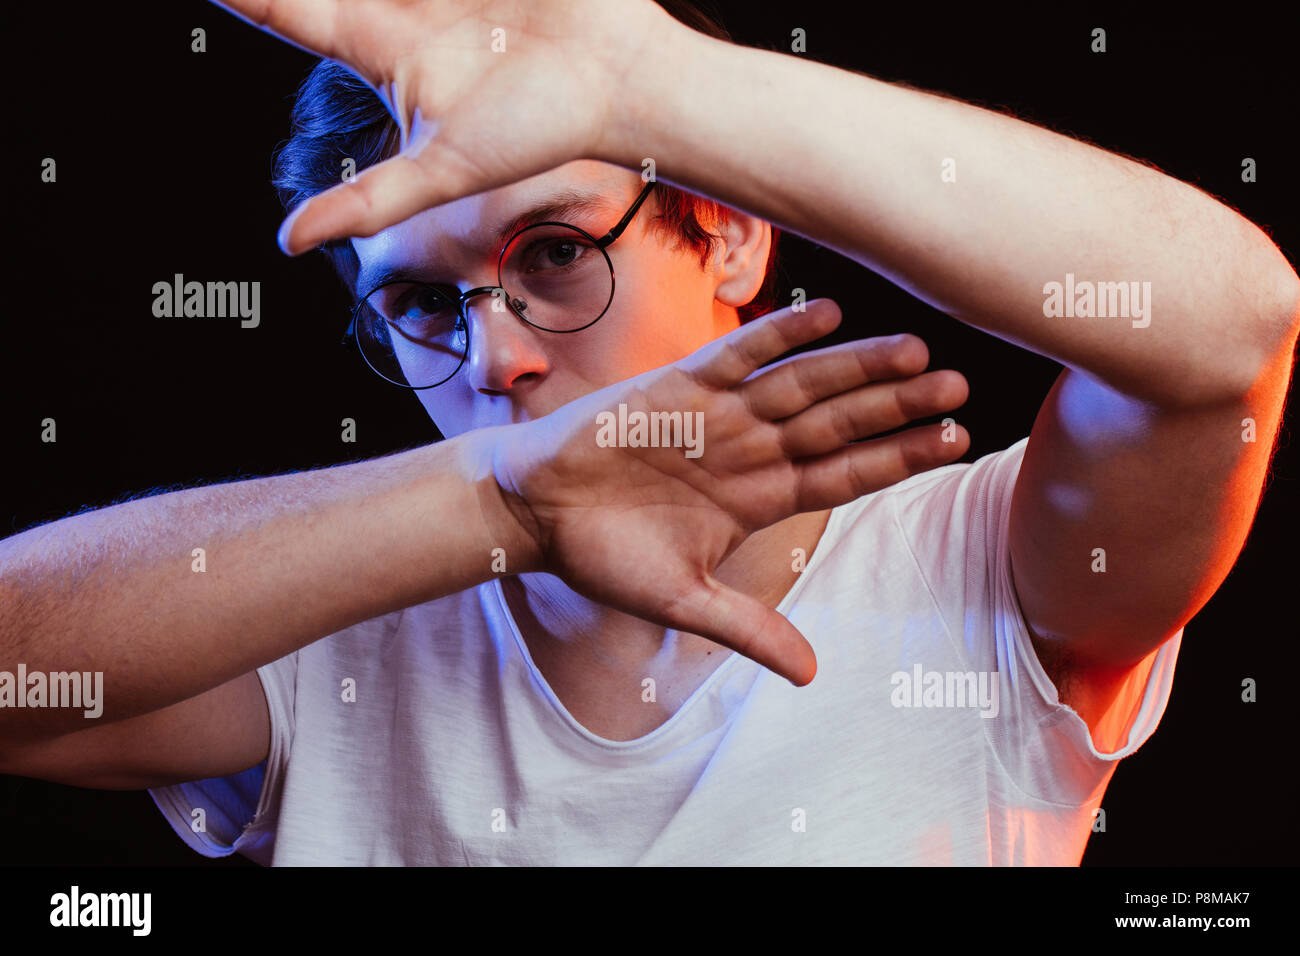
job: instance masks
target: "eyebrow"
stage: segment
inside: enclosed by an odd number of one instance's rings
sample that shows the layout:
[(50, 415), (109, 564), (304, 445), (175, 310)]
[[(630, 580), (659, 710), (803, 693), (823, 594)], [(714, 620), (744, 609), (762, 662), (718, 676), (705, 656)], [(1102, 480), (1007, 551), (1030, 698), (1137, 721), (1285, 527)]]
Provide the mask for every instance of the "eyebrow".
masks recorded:
[[(493, 238), (498, 249), (518, 231), (528, 226), (547, 221), (567, 221), (575, 216), (595, 212), (607, 212), (615, 209), (610, 200), (601, 192), (580, 190), (569, 188), (556, 193), (526, 209), (505, 222), (496, 231)], [(376, 268), (362, 269), (357, 276), (355, 294), (360, 296), (362, 288), (368, 292), (392, 281), (428, 281), (429, 267), (420, 265), (385, 267), (380, 262)]]

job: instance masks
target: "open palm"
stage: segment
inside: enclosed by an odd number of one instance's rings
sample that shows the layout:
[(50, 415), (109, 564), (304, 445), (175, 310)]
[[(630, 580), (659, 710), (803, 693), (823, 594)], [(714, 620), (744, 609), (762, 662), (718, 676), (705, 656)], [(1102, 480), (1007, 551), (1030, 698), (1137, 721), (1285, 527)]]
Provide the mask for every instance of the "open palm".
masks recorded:
[[(841, 317), (830, 300), (814, 300), (803, 313), (789, 308), (753, 321), (682, 360), (587, 395), (526, 426), (527, 438), (498, 444), (493, 471), (511, 506), (538, 546), (541, 567), (591, 599), (642, 618), (715, 640), (804, 685), (817, 669), (812, 649), (791, 623), (762, 602), (720, 584), (712, 572), (749, 534), (795, 514), (834, 507), (961, 456), (969, 439), (957, 426), (916, 428), (871, 441), (860, 440), (960, 405), (968, 397), (965, 379), (953, 370), (921, 374), (929, 358), (923, 342), (912, 335), (870, 339), (803, 354), (758, 372), (760, 366), (835, 329)], [(600, 413), (616, 411), (621, 403), (629, 414), (652, 411), (700, 415), (704, 438), (698, 457), (688, 457), (682, 447), (605, 447), (598, 441)]]
[(371, 235), (428, 207), (518, 181), (592, 154), (596, 138), (617, 103), (616, 78), (629, 68), (633, 48), (665, 20), (648, 0), (614, 4), (597, 0), (561, 0), (521, 3), (510, 0), (223, 0), (219, 4), (261, 28), (310, 51), (347, 65), (376, 90), (403, 132), (401, 153), (301, 205), (281, 229), (281, 245), (294, 255), (331, 238)]

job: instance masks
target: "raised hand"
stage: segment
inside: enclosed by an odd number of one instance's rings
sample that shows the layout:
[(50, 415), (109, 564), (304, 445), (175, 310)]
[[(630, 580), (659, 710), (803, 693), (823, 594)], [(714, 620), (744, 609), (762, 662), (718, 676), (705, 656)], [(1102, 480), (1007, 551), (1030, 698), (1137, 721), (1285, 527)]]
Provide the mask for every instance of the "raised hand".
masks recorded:
[(648, 0), (529, 0), (223, 0), (218, 4), (289, 42), (347, 65), (376, 90), (403, 132), (401, 153), (299, 206), (280, 229), (280, 245), (295, 255), (328, 239), (372, 235), (426, 208), (521, 180), (574, 160), (594, 156), (596, 140), (612, 113), (630, 106), (620, 94), (620, 78), (633, 68), (638, 44), (656, 40), (676, 24)]
[[(868, 442), (859, 440), (959, 406), (969, 392), (963, 376), (952, 370), (922, 373), (929, 359), (925, 344), (912, 334), (869, 339), (799, 355), (758, 372), (762, 365), (835, 329), (841, 310), (830, 300), (815, 300), (801, 313), (788, 308), (753, 321), (677, 362), (589, 394), (536, 421), (509, 427), (493, 446), (492, 470), (510, 509), (536, 546), (535, 568), (555, 574), (584, 596), (638, 617), (714, 640), (751, 658), (803, 686), (817, 671), (813, 650), (797, 629), (773, 609), (716, 581), (712, 572), (749, 534), (792, 515), (839, 505), (960, 457), (969, 446), (968, 434), (957, 426), (944, 442), (942, 426), (914, 428)], [(605, 447), (599, 441), (601, 412), (617, 413), (621, 403), (632, 413), (664, 412), (697, 415), (704, 431), (698, 457), (687, 456), (685, 447)]]

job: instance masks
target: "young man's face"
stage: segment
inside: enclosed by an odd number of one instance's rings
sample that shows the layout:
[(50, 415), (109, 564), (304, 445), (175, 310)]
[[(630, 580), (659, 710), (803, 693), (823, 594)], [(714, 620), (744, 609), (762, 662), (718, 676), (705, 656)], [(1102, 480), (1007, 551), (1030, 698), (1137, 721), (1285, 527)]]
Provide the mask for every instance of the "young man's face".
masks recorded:
[[(698, 251), (675, 247), (674, 237), (648, 228), (656, 210), (653, 191), (624, 232), (607, 250), (614, 267), (615, 291), (607, 311), (596, 324), (575, 333), (556, 333), (531, 326), (507, 309), (494, 309), (492, 295), (476, 295), (465, 304), (470, 325), (468, 353), (460, 370), (442, 386), (415, 391), (440, 430), (448, 438), (475, 428), (536, 419), (587, 393), (679, 359), (738, 326), (735, 308), (748, 302), (762, 285), (771, 232), (763, 222), (737, 213), (715, 227), (726, 241), (708, 269), (701, 269)], [(594, 200), (593, 208), (575, 208), (543, 217), (576, 225), (598, 238), (611, 230), (645, 186), (638, 174), (601, 162), (579, 160), (525, 181), (429, 209), (372, 237), (352, 239), (360, 261), (359, 292), (370, 292), (379, 276), (400, 271), (409, 278), (465, 290), (497, 284), (502, 227), (530, 209), (578, 194)]]

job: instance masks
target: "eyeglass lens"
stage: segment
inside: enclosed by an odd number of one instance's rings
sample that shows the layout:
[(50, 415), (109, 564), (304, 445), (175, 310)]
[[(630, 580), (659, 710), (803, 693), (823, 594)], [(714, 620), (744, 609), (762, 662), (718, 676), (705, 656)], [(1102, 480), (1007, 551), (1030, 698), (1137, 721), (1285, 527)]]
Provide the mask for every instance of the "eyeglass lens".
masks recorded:
[[(499, 284), (506, 294), (492, 296), (490, 308), (502, 312), (508, 308), (532, 326), (555, 332), (578, 331), (596, 322), (604, 313), (613, 297), (613, 272), (608, 256), (589, 236), (570, 226), (542, 224), (521, 230), (507, 245), (500, 258)], [(468, 327), (460, 312), (455, 289), (398, 280), (373, 291), (357, 310), (356, 337), (366, 360), (378, 374), (399, 385), (421, 388), (440, 384), (453, 376), (464, 360), (468, 346)]]

